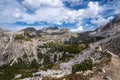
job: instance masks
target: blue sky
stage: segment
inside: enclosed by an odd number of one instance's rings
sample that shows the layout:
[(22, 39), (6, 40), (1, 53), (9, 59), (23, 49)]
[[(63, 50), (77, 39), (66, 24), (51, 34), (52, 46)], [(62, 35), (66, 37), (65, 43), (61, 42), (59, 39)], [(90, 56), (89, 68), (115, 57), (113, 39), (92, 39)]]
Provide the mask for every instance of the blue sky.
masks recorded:
[(15, 31), (17, 31), (24, 28), (29, 27), (34, 27), (38, 29), (40, 29), (44, 27), (53, 26), (57, 26), (60, 28), (61, 28), (65, 27), (70, 29), (73, 31), (82, 31), (91, 30), (95, 29), (101, 25), (103, 25), (113, 19), (115, 15), (119, 13), (120, 11), (120, 0), (0, 0), (0, 27), (6, 28)]

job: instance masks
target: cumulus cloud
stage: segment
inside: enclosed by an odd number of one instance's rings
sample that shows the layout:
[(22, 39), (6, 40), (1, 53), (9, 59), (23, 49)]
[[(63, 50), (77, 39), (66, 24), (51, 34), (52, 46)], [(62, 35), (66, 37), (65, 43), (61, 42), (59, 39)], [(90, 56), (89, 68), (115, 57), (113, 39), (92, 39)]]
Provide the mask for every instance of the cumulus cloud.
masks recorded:
[(82, 22), (80, 22), (76, 24), (77, 28), (75, 29), (71, 29), (71, 31), (75, 32), (79, 32), (83, 31), (83, 27), (82, 24), (81, 26)]
[(37, 10), (36, 10), (35, 14), (31, 15), (32, 14), (23, 14), (23, 18), (22, 20), (29, 23), (34, 23), (35, 21), (42, 22), (40, 21), (45, 21), (49, 23), (58, 24), (62, 24), (63, 22), (68, 23), (73, 23), (78, 22), (82, 19), (86, 18), (90, 18), (90, 17), (92, 18), (97, 16), (102, 9), (97, 2), (89, 2), (88, 7), (86, 9), (72, 10), (62, 6), (60, 7), (53, 8), (51, 7), (46, 7), (40, 8)]
[[(7, 24), (5, 23), (13, 24), (17, 22), (24, 22), (28, 24), (32, 24), (36, 22), (40, 23), (43, 22), (53, 25), (55, 24), (59, 25), (66, 24), (75, 24), (77, 28), (76, 30), (82, 31), (84, 27), (83, 24), (85, 19), (92, 18), (91, 23), (99, 25), (103, 24), (114, 18), (112, 16), (107, 18), (104, 18), (104, 16), (100, 14), (106, 10), (108, 10), (110, 9), (110, 5), (107, 5), (107, 4), (103, 6), (99, 5), (99, 2), (92, 1), (88, 0), (21, 0), (22, 1), (14, 0), (0, 0), (0, 23)], [(72, 9), (66, 6), (63, 2), (67, 2), (66, 1), (71, 3), (72, 5), (76, 5), (78, 2), (78, 5), (81, 5), (86, 1), (86, 8), (82, 8), (75, 10), (77, 9)], [(116, 12), (116, 13), (120, 12), (118, 10), (119, 7), (116, 7), (115, 4), (118, 4), (120, 1), (116, 1), (118, 3), (115, 3), (114, 4), (114, 9)], [(30, 10), (34, 12), (33, 14), (29, 14), (29, 10)], [(115, 2), (115, 0), (113, 0), (114, 2)]]
[(80, 27), (77, 27), (77, 29), (71, 29), (72, 32), (79, 32), (83, 31), (83, 27), (82, 26), (78, 26)]
[(103, 9), (104, 8), (100, 7), (98, 2), (89, 2), (88, 4), (88, 8), (84, 10), (86, 11), (83, 12), (83, 14), (85, 17), (89, 17), (93, 18), (97, 16)]

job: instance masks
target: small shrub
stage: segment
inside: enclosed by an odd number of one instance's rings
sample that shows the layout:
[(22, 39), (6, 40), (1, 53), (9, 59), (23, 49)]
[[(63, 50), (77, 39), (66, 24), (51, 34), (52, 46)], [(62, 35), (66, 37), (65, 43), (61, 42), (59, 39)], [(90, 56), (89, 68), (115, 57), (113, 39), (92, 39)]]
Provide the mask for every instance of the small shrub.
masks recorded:
[(39, 64), (37, 63), (35, 59), (34, 59), (29, 66), (29, 69), (38, 69), (39, 68)]
[(40, 61), (43, 57), (43, 54), (40, 52), (38, 52), (37, 56)]

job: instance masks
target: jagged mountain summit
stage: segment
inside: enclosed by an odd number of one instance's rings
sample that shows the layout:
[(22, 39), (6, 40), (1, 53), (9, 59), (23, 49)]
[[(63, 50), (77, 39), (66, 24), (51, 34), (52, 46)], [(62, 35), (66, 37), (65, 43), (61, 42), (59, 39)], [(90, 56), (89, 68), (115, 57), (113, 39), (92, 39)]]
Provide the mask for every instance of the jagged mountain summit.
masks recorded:
[(58, 30), (59, 28), (55, 26), (51, 27), (45, 27), (42, 29), (43, 31), (54, 30)]
[[(3, 29), (0, 29), (0, 80), (37, 80), (35, 79), (42, 80), (80, 80), (88, 80), (86, 79), (95, 80), (106, 80), (104, 79), (111, 80), (119, 80), (120, 69), (119, 66), (120, 58), (117, 56), (120, 56), (120, 25), (120, 17), (119, 13), (114, 19), (105, 25), (100, 27), (97, 29), (93, 31), (89, 31), (80, 33), (72, 32), (68, 29), (65, 28), (59, 29), (56, 27), (50, 27), (44, 28), (40, 30), (36, 30), (36, 29), (31, 27), (29, 28), (24, 29), (17, 32), (4, 31)], [(108, 68), (106, 67), (111, 66)], [(114, 69), (111, 68), (113, 67)], [(110, 72), (112, 71), (113, 73)]]
[[(116, 15), (116, 17), (108, 23), (98, 28), (94, 31), (93, 32), (94, 35), (97, 36), (108, 37), (113, 36), (119, 34), (120, 34), (120, 14)], [(92, 33), (91, 32), (91, 34), (92, 34)]]

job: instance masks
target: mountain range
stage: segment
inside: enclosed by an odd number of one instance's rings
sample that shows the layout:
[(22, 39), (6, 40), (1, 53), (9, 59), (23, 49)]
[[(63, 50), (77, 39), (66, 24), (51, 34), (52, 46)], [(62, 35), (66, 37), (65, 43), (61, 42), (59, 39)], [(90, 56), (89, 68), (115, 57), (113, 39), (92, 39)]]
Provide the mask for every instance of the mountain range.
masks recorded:
[(60, 29), (55, 26), (51, 27), (47, 27), (40, 30), (36, 30), (35, 28), (31, 27), (21, 30), (17, 32), (14, 32), (0, 28), (0, 80), (119, 80), (120, 70), (119, 65), (120, 67), (120, 15), (119, 13), (115, 18), (108, 23), (96, 29), (97, 30), (82, 32), (71, 32), (69, 29), (65, 28)]

